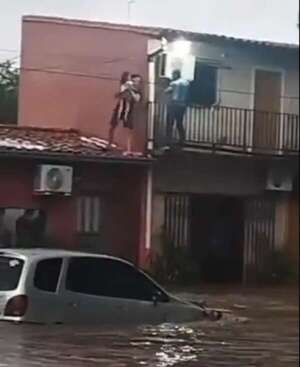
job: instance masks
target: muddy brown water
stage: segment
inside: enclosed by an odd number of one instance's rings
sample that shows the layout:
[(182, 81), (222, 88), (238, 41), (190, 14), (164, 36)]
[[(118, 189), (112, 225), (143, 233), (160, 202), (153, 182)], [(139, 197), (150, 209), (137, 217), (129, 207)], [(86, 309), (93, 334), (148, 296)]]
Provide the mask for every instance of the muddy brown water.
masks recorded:
[(135, 367), (139, 366), (156, 367), (216, 367), (220, 366), (233, 367), (278, 367), (299, 366), (299, 311), (296, 290), (245, 292), (232, 293), (218, 290), (200, 295), (191, 292), (179, 293), (182, 297), (194, 300), (205, 300), (211, 305), (229, 310), (233, 312), (225, 315), (224, 319), (218, 322), (207, 321), (183, 325), (144, 326), (114, 329), (53, 327), (0, 324), (0, 367), (94, 367), (98, 366), (113, 367)]

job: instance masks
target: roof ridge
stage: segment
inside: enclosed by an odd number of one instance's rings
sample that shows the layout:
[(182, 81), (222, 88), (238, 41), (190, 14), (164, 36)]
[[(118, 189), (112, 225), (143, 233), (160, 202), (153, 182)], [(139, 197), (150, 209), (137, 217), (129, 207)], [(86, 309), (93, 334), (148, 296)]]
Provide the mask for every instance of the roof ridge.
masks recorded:
[(132, 25), (124, 23), (118, 23), (99, 21), (72, 18), (53, 16), (24, 15), (22, 18), (23, 21), (49, 22), (58, 24), (62, 24), (78, 26), (83, 26), (93, 28), (104, 28), (116, 30), (125, 30), (137, 33), (150, 35), (158, 37), (164, 28), (158, 27), (147, 26), (137, 25)]

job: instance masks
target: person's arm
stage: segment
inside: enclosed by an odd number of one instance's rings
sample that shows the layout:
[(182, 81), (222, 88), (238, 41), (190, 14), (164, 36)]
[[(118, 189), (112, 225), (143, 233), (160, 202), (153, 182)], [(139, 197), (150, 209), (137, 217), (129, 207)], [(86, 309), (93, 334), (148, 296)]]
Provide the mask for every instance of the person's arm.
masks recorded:
[(140, 93), (138, 92), (136, 92), (132, 90), (130, 92), (133, 99), (136, 103), (141, 101), (142, 98)]
[(173, 91), (174, 87), (174, 83), (172, 81), (167, 88), (166, 88), (164, 92), (167, 94), (171, 94)]
[(124, 92), (120, 91), (115, 94), (115, 98), (120, 98)]
[(164, 92), (167, 94), (171, 94), (173, 91), (173, 86), (171, 85), (167, 88), (166, 88)]
[(119, 92), (115, 94), (115, 98), (120, 98), (126, 94), (127, 92), (131, 91), (131, 85), (128, 83), (121, 85), (120, 88)]

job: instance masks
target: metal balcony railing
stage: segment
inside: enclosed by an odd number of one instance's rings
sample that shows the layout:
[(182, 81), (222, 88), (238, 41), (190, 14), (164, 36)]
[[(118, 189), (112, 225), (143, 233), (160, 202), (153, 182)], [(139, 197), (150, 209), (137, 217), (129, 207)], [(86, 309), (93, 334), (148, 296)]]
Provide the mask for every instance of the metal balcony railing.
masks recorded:
[[(202, 149), (225, 150), (250, 153), (285, 154), (299, 154), (299, 115), (283, 113), (266, 112), (240, 108), (224, 107), (206, 108), (192, 106), (188, 106), (184, 118), (184, 124), (186, 136), (184, 146)], [(170, 144), (169, 138), (167, 141), (167, 122), (168, 108), (166, 104), (150, 103), (149, 108), (149, 131), (148, 133), (149, 141), (152, 141), (154, 149), (158, 149)], [(176, 144), (178, 141), (178, 135), (175, 123), (171, 138), (171, 144)]]

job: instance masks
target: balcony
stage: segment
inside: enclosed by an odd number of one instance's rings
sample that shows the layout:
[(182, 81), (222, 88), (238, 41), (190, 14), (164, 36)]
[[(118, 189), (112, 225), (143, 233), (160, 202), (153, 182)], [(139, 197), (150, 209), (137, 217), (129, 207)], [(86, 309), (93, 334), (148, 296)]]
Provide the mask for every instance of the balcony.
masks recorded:
[[(183, 148), (188, 148), (196, 150), (221, 151), (244, 154), (292, 155), (299, 155), (299, 115), (284, 113), (278, 113), (258, 111), (247, 109), (227, 107), (222, 107), (209, 108), (194, 106), (189, 106), (184, 117), (184, 125), (186, 133), (186, 139)], [(150, 103), (149, 110), (149, 135), (150, 148), (156, 152), (167, 145), (166, 133), (167, 129), (167, 104)], [(171, 139), (171, 146), (176, 145), (178, 141), (178, 135), (175, 125)]]

